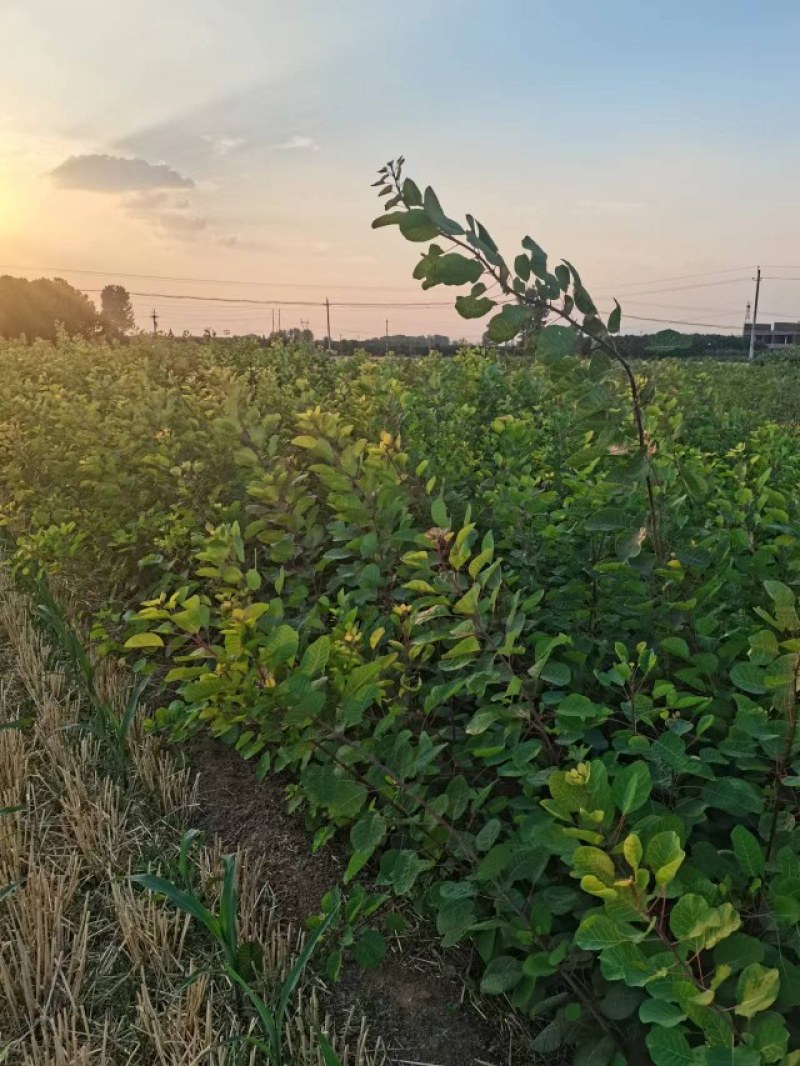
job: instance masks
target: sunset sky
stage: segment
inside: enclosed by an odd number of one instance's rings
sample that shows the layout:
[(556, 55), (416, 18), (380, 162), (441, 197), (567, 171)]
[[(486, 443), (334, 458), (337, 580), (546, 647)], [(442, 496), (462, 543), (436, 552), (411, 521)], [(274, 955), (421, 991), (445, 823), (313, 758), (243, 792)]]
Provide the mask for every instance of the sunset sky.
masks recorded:
[[(284, 327), (307, 320), (318, 335), (324, 333), (323, 300), (331, 297), (333, 336), (396, 332), (441, 332), (474, 338), (483, 326), (460, 320), (451, 309), (452, 289), (421, 293), (410, 275), (419, 252), (394, 230), (370, 230), (378, 205), (370, 185), (378, 165), (403, 152), (418, 183), (434, 185), (449, 214), (475, 213), (513, 257), (519, 238), (529, 232), (553, 257), (574, 260), (602, 307), (619, 295), (628, 332), (659, 327), (652, 318), (740, 329), (756, 263), (765, 267), (760, 319), (800, 318), (800, 213), (797, 209), (800, 147), (800, 5), (794, 0), (573, 1), (503, 0), (492, 7), (474, 0), (407, 0), (399, 5), (363, 0), (227, 0), (139, 0), (131, 6), (96, 0), (0, 0), (0, 272), (32, 276), (60, 274), (90, 292), (113, 280), (142, 295), (134, 299), (140, 326), (154, 306), (165, 329), (270, 330), (270, 305), (176, 301), (168, 293), (280, 301)], [(382, 306), (424, 301), (434, 307)]]

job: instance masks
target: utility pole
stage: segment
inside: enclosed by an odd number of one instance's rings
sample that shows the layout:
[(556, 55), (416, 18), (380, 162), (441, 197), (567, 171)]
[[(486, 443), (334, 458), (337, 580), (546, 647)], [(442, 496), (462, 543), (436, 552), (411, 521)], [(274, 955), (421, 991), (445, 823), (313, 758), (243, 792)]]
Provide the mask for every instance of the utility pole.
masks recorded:
[(385, 324), (385, 351), (388, 356), (389, 349), (389, 322), (387, 317)]
[(154, 309), (151, 316), (153, 323), (153, 334), (157, 334), (158, 330), (158, 318), (157, 311)]
[(752, 362), (754, 358), (755, 337), (758, 311), (758, 306), (761, 276), (761, 270), (758, 266), (757, 271), (755, 295), (753, 313), (753, 317), (751, 326), (749, 352), (749, 361)]
[(271, 313), (272, 317), (272, 334), (276, 333), (275, 332), (275, 309), (273, 308)]
[(280, 333), (281, 329), (281, 310), (282, 309), (278, 308), (278, 330)]
[(325, 303), (326, 311), (327, 330), (326, 349), (330, 351), (332, 344), (330, 317), (330, 305), (329, 298), (326, 297)]

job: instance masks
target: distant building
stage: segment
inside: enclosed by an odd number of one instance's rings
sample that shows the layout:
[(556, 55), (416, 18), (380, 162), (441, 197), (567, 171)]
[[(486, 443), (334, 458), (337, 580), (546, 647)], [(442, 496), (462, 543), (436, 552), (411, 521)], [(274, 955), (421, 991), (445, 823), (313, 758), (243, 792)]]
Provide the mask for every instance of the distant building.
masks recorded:
[[(800, 321), (795, 322), (777, 322), (773, 324), (755, 323), (755, 340), (757, 344), (762, 344), (770, 348), (778, 348), (795, 345), (800, 345)], [(743, 335), (749, 339), (751, 332), (751, 323), (745, 323)]]

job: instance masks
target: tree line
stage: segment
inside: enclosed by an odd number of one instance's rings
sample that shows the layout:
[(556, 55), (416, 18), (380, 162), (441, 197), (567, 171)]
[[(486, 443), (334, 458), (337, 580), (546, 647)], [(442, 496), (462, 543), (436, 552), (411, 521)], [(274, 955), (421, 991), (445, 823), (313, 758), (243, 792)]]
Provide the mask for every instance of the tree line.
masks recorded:
[(4, 275), (0, 279), (0, 337), (11, 339), (22, 338), (55, 340), (61, 330), (70, 336), (94, 337), (98, 336), (119, 338), (135, 329), (135, 321), (129, 293), (122, 285), (107, 285), (102, 291), (99, 312), (92, 300), (62, 278), (41, 278), (33, 280)]

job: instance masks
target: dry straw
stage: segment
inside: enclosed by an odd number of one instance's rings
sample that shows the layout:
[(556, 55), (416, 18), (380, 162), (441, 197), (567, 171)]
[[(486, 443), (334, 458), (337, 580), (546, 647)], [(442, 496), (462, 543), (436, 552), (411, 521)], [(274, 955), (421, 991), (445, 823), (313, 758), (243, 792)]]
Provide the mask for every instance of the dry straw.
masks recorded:
[[(31, 604), (9, 585), (7, 574), (0, 567), (0, 722), (21, 721), (23, 728), (0, 728), (0, 883), (6, 897), (0, 903), (0, 1059), (11, 1066), (150, 1066), (244, 1066), (264, 1059), (246, 1040), (254, 1032), (250, 1014), (225, 979), (212, 975), (216, 950), (183, 913), (129, 883), (132, 871), (177, 860), (179, 840), (197, 803), (197, 780), (135, 722), (126, 739), (126, 769), (111, 776), (101, 743), (88, 729), (78, 688), (32, 620)], [(319, 1004), (318, 990), (307, 977), (296, 994), (284, 1028), (285, 1066), (325, 1066), (317, 1034), (324, 1031), (345, 1066), (383, 1066), (386, 1055), (372, 1044), (362, 1018), (342, 1018), (338, 1030)], [(240, 940), (256, 940), (264, 946), (266, 983), (281, 983), (302, 946), (304, 934), (279, 920), (262, 865), (240, 850), (236, 856)], [(95, 665), (96, 694), (117, 716), (124, 711), (131, 682), (121, 665), (106, 661)], [(199, 886), (211, 906), (218, 902), (221, 849), (214, 840), (192, 852)]]

